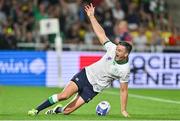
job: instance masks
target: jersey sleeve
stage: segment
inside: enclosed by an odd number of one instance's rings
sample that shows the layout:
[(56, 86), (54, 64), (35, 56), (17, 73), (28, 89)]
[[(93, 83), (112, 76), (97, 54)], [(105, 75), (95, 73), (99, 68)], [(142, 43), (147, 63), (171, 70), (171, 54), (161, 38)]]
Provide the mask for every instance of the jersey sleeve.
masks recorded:
[(108, 40), (104, 43), (104, 47), (108, 53), (108, 51), (114, 51), (116, 49), (116, 45), (109, 40)]
[(131, 72), (126, 72), (128, 73), (124, 73), (120, 78), (120, 80), (119, 78), (120, 83), (124, 83), (129, 81), (130, 73)]

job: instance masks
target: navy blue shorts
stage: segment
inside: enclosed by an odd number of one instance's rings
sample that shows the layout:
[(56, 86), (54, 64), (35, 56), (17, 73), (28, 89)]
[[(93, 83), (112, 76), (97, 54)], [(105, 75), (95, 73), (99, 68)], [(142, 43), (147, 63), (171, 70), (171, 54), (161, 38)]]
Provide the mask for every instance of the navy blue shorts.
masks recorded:
[(76, 83), (76, 84), (78, 87), (78, 93), (83, 99), (86, 103), (87, 103), (95, 97), (98, 93), (99, 92), (94, 92), (93, 87), (89, 82), (87, 78), (85, 69), (82, 69), (80, 72), (73, 76), (73, 78), (71, 80)]

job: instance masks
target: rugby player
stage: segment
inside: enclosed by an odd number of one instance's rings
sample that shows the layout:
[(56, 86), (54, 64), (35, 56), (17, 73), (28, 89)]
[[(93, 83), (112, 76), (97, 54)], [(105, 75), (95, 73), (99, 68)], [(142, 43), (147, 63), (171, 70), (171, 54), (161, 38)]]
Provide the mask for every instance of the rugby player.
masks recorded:
[(104, 89), (110, 87), (113, 80), (118, 80), (120, 81), (120, 85), (121, 107), (121, 113), (124, 117), (128, 117), (129, 115), (126, 108), (127, 107), (128, 93), (128, 82), (129, 78), (130, 70), (128, 59), (128, 57), (132, 49), (132, 45), (125, 41), (121, 41), (115, 44), (110, 41), (107, 37), (104, 30), (103, 29), (98, 22), (94, 15), (95, 7), (91, 4), (85, 6), (85, 10), (90, 21), (93, 29), (100, 42), (104, 47), (106, 51), (105, 55), (98, 61), (89, 66), (86, 67), (76, 74), (74, 76), (69, 82), (62, 92), (58, 94), (54, 94), (37, 107), (36, 108), (29, 111), (28, 112), (29, 115), (36, 115), (41, 111), (46, 108), (51, 106), (58, 102), (69, 99), (73, 94), (78, 93), (77, 94), (73, 100), (69, 102), (66, 106), (63, 107), (58, 105), (53, 109), (48, 110), (45, 114), (56, 114), (60, 113), (65, 114), (69, 114), (79, 108), (84, 104), (89, 102), (90, 101)]

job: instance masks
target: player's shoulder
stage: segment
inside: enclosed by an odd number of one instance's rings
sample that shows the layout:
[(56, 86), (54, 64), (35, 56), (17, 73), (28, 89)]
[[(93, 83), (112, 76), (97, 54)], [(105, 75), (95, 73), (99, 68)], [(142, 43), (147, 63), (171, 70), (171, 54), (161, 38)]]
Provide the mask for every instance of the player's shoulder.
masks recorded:
[(112, 41), (108, 40), (103, 44), (104, 48), (108, 51), (109, 50), (114, 50), (116, 47), (116, 43), (115, 45)]
[(119, 70), (124, 71), (122, 72), (126, 73), (130, 72), (130, 65), (128, 61), (127, 63), (119, 65), (117, 66), (119, 66)]
[(103, 46), (108, 46), (106, 45), (115, 46), (117, 45), (110, 40), (108, 38), (103, 44)]

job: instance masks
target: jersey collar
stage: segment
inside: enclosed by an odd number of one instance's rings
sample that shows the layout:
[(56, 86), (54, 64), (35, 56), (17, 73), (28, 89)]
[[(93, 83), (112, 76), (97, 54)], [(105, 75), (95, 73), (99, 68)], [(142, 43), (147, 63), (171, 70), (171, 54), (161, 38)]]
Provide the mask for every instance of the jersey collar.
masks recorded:
[(120, 61), (118, 61), (114, 60), (113, 63), (113, 64), (118, 63), (116, 64), (122, 65), (127, 63), (129, 59), (128, 58)]

